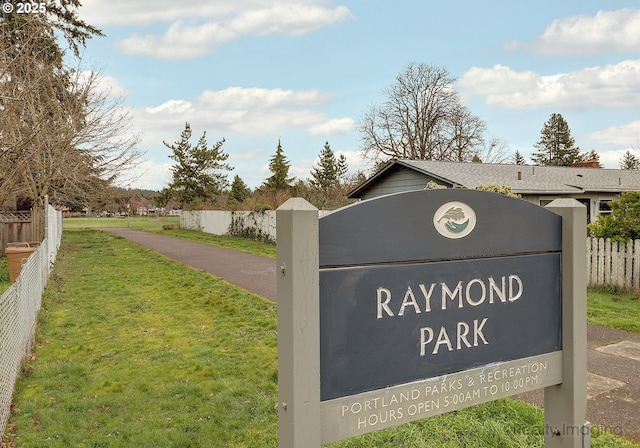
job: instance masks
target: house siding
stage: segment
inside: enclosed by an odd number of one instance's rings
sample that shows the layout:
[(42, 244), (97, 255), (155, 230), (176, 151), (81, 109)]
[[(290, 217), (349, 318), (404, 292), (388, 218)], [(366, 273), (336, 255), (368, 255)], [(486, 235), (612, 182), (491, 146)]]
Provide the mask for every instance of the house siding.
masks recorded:
[(425, 188), (429, 180), (448, 187), (455, 185), (463, 185), (470, 189), (482, 185), (503, 185), (520, 194), (523, 200), (539, 205), (543, 205), (557, 198), (574, 198), (588, 207), (588, 222), (596, 221), (601, 212), (605, 214), (611, 212), (605, 207), (601, 207), (601, 203), (615, 199), (624, 191), (640, 191), (640, 171), (591, 168), (524, 166), (505, 164), (486, 164), (407, 160), (393, 162), (349, 194), (349, 198), (369, 199), (383, 195)]
[(388, 175), (383, 182), (376, 183), (363, 194), (362, 199), (369, 199), (380, 196), (390, 194), (413, 190), (424, 189), (426, 185), (432, 178), (408, 168), (403, 167), (398, 170)]

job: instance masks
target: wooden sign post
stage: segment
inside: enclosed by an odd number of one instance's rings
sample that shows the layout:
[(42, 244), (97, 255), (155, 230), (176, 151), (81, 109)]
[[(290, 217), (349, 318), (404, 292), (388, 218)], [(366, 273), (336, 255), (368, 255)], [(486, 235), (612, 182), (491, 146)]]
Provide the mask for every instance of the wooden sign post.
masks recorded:
[(588, 426), (586, 422), (586, 307), (584, 207), (575, 201), (554, 201), (547, 210), (524, 201), (492, 193), (454, 189), (407, 192), (364, 201), (317, 218), (317, 210), (301, 199), (291, 199), (277, 210), (278, 267), (279, 401), (280, 447), (309, 448), (532, 390), (545, 388), (545, 446), (588, 447)]

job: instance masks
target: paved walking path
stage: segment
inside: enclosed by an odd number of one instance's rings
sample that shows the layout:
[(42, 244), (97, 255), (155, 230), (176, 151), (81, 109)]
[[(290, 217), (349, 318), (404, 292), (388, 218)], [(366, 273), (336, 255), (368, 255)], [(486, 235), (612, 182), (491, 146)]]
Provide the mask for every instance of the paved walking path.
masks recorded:
[(100, 230), (114, 234), (151, 249), (167, 257), (196, 268), (201, 269), (217, 277), (222, 278), (235, 285), (273, 301), (277, 298), (276, 286), (276, 261), (271, 258), (259, 256), (233, 250), (190, 241), (183, 239), (146, 232), (132, 230), (125, 228), (105, 228)]
[[(604, 428), (613, 433), (640, 442), (640, 335), (597, 326), (588, 325), (588, 403), (587, 418), (592, 424), (594, 431), (600, 431)], [(276, 285), (276, 261), (273, 259), (161, 235), (121, 228), (103, 229), (104, 230), (156, 251), (168, 257), (193, 267), (201, 269), (249, 291), (273, 301), (277, 300)], [(543, 394), (540, 390), (518, 396), (518, 398), (543, 407)]]

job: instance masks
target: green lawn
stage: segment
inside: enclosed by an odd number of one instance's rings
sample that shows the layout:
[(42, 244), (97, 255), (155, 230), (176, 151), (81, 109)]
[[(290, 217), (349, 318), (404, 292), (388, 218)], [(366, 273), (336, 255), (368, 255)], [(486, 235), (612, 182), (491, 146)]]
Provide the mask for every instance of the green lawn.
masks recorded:
[(9, 271), (8, 267), (7, 258), (3, 256), (4, 257), (0, 257), (0, 294), (7, 290), (11, 285), (9, 275)]
[[(197, 231), (179, 229), (179, 217), (132, 217), (128, 220), (124, 218), (82, 218), (64, 218), (63, 223), (63, 229), (70, 229), (109, 228), (118, 227), (151, 232), (186, 239), (197, 242), (204, 243), (274, 258), (276, 257), (276, 247), (272, 244), (258, 242), (238, 237), (220, 236)], [(164, 226), (173, 227), (166, 230)]]
[(589, 323), (600, 325), (640, 334), (640, 294), (636, 293), (630, 293), (612, 294), (601, 289), (589, 291), (588, 296), (588, 305), (587, 318)]
[(27, 361), (15, 395), (15, 409), (8, 432), (16, 434), (17, 446), (97, 447), (275, 446), (277, 437), (274, 429), (277, 373), (276, 350), (276, 310), (274, 304), (195, 269), (191, 269), (116, 237), (93, 230), (67, 230), (52, 278), (43, 300), (34, 358)]
[[(193, 268), (189, 268), (117, 237), (65, 220), (63, 243), (43, 301), (34, 353), (24, 364), (22, 377), (17, 383), (13, 412), (6, 433), (10, 435), (6, 441), (19, 447), (277, 447), (277, 344), (276, 305)], [(540, 409), (512, 400), (501, 400), (333, 444), (341, 448), (390, 447), (543, 447), (543, 414)], [(592, 440), (594, 447), (640, 447), (598, 432)], [(161, 227), (162, 223), (147, 221), (143, 224)]]

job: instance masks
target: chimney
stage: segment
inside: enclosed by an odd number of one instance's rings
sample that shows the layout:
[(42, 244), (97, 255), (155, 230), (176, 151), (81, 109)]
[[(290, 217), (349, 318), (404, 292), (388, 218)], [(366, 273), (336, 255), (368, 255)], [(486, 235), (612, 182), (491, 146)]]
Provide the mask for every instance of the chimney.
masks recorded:
[(518, 170), (517, 175), (518, 180), (522, 180), (522, 173), (523, 172), (519, 171)]
[(572, 167), (581, 168), (600, 168), (600, 164), (598, 160), (590, 160), (586, 161), (576, 162), (572, 164)]

